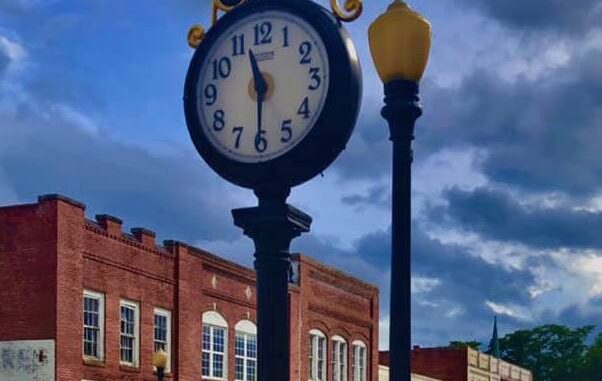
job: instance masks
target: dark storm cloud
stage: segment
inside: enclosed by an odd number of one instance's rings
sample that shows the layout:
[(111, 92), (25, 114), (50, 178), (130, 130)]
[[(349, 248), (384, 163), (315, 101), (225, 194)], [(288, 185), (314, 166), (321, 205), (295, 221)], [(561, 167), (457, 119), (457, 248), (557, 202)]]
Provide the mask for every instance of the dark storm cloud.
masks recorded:
[[(462, 247), (443, 244), (426, 236), (418, 223), (413, 235), (413, 277), (435, 279), (440, 282), (431, 289), (413, 295), (413, 329), (416, 343), (424, 345), (445, 345), (448, 341), (463, 338), (471, 338), (484, 337), (489, 334), (493, 312), (485, 303), (488, 301), (529, 306), (531, 302), (528, 290), (535, 282), (533, 274), (527, 270), (508, 269), (503, 266), (489, 263), (479, 257), (472, 255)], [(299, 239), (294, 245), (295, 249), (316, 255), (327, 264), (340, 268), (379, 286), (381, 293), (382, 316), (388, 315), (389, 296), (390, 232), (379, 231), (369, 234), (360, 239), (352, 252), (338, 249), (309, 236)], [(506, 328), (524, 328), (525, 322), (506, 316)], [(467, 318), (471, 320), (471, 324), (465, 324)]]
[(9, 57), (7, 52), (3, 49), (2, 45), (0, 45), (0, 77), (2, 77), (7, 68), (11, 61), (11, 58)]
[(376, 206), (386, 208), (390, 207), (390, 196), (389, 192), (388, 187), (382, 186), (375, 186), (371, 187), (365, 195), (361, 194), (353, 194), (342, 197), (342, 202), (347, 205), (355, 207), (358, 209), (361, 209), (366, 206)]
[(602, 183), (602, 161), (599, 156), (602, 151), (602, 72), (599, 68), (602, 63), (602, 51), (592, 51), (582, 56), (576, 56), (574, 62), (566, 68), (558, 69), (536, 82), (523, 80), (510, 83), (484, 71), (476, 72), (466, 79), (460, 88), (444, 90), (431, 85), (425, 87), (425, 98), (430, 104), (441, 106), (437, 111), (425, 114), (423, 128), (417, 132), (420, 136), (416, 144), (418, 153), (432, 152), (442, 148), (470, 146), (484, 149), (487, 154), (482, 163), (482, 169), (492, 180), (512, 185), (528, 191), (559, 191), (578, 196), (589, 196), (599, 191)]
[(446, 192), (445, 197), (450, 205), (431, 211), (431, 219), (437, 220), (441, 216), (447, 217), (451, 226), (457, 226), (467, 230), (476, 232), (489, 239), (518, 242), (531, 246), (541, 248), (602, 248), (602, 213), (574, 210), (568, 207), (547, 208), (539, 207), (528, 207), (520, 205), (514, 197), (500, 191), (486, 188), (480, 188), (470, 192), (453, 189)]
[(560, 32), (577, 33), (595, 27), (599, 27), (602, 20), (602, 10), (599, 0), (581, 0), (575, 1), (557, 0), (456, 0), (461, 4), (476, 8), (493, 18), (512, 27), (527, 30), (540, 30)]
[(0, 186), (10, 188), (21, 201), (33, 201), (38, 194), (61, 193), (86, 203), (90, 209), (89, 213), (113, 213), (122, 218), (127, 225), (141, 225), (157, 231), (161, 237), (192, 241), (200, 239), (229, 239), (239, 236), (228, 216), (230, 198), (226, 189), (222, 189), (192, 152), (173, 156), (155, 156), (142, 149), (125, 145), (104, 135), (102, 129), (97, 133), (84, 130), (76, 123), (50, 111), (41, 116), (24, 105), (20, 105), (20, 111), (14, 116), (0, 114), (0, 169), (4, 182)]
[(602, 333), (602, 306), (596, 305), (596, 300), (599, 300), (599, 298), (590, 301), (587, 306), (579, 305), (573, 305), (568, 307), (557, 313), (551, 313), (547, 315), (549, 319), (548, 323), (554, 323), (554, 322), (567, 325), (573, 327), (579, 327), (591, 325), (595, 325), (596, 327), (592, 336)]

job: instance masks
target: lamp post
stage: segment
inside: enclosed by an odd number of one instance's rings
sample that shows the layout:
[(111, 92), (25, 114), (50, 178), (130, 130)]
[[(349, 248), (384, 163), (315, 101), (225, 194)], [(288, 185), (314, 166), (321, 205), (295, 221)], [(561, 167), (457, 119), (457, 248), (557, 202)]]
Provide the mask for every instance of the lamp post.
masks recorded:
[(411, 166), (413, 159), (412, 142), (414, 138), (415, 122), (422, 114), (418, 96), (419, 88), (418, 83), (424, 73), (430, 52), (431, 42), (431, 28), (430, 23), (401, 0), (395, 0), (384, 13), (373, 22), (369, 30), (369, 38), (371, 54), (378, 73), (384, 84), (385, 102), (382, 115), (389, 123), (391, 139), (393, 143), (392, 210), (392, 244), (390, 318), (390, 381), (411, 381)]
[(164, 379), (164, 375), (165, 369), (167, 362), (168, 359), (167, 354), (163, 349), (160, 349), (154, 353), (152, 363), (153, 361), (153, 365), (156, 369), (157, 379), (158, 381), (162, 381)]

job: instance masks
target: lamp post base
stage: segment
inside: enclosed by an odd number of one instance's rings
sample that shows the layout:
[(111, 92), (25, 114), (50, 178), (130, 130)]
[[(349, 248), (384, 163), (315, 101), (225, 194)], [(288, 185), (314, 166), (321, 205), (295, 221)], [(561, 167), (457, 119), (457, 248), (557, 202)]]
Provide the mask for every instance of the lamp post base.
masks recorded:
[(411, 381), (411, 375), (411, 194), (411, 167), (413, 160), (412, 142), (414, 138), (415, 121), (422, 113), (418, 96), (419, 88), (416, 82), (399, 80), (385, 84), (385, 106), (382, 111), (383, 117), (389, 122), (390, 132), (390, 138), (393, 143), (392, 210), (392, 222), (391, 231), (392, 237), (390, 323), (390, 381)]
[(291, 256), (289, 250), (291, 241), (303, 233), (308, 232), (312, 221), (310, 216), (285, 203), (291, 189), (269, 189), (255, 192), (259, 200), (257, 207), (232, 210), (235, 225), (243, 229), (244, 234), (252, 238), (255, 244), (255, 263), (257, 286), (258, 364), (257, 375), (259, 381), (289, 380), (290, 376), (290, 333), (288, 285), (291, 279)]

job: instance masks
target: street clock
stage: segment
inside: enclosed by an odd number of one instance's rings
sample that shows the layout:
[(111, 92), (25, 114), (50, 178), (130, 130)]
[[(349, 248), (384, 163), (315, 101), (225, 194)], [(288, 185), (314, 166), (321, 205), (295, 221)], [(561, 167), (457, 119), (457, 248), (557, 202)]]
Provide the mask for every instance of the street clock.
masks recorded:
[(184, 100), (186, 119), (191, 138), (202, 157), (215, 171), (230, 182), (247, 188), (276, 187), (290, 188), (311, 179), (331, 164), (345, 147), (356, 123), (361, 95), (361, 73), (358, 57), (352, 42), (340, 22), (326, 9), (308, 0), (249, 0), (225, 15), (211, 28), (194, 54), (186, 80)]

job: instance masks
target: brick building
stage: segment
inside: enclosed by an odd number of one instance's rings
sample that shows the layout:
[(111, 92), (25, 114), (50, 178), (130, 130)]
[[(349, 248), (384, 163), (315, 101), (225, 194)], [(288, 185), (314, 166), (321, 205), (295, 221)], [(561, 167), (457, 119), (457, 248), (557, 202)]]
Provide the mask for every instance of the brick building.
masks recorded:
[[(98, 215), (94, 221), (85, 218), (83, 204), (58, 195), (41, 196), (37, 203), (0, 208), (0, 359), (0, 376), (27, 369), (21, 354), (12, 353), (1, 344), (25, 343), (29, 340), (46, 340), (52, 343), (44, 357), (53, 359), (55, 379), (60, 381), (87, 380), (155, 380), (151, 359), (155, 348), (163, 348), (169, 353), (168, 380), (254, 380), (256, 365), (254, 271), (178, 241), (166, 241), (161, 245), (155, 244), (155, 233), (143, 228), (132, 229), (130, 234), (122, 232), (122, 220), (108, 215)], [(378, 289), (302, 255), (295, 255), (296, 278), (290, 286), (291, 380), (360, 381), (378, 379)]]
[[(412, 371), (421, 375), (445, 381), (533, 381), (532, 375), (530, 371), (467, 347), (455, 349), (449, 348), (425, 348), (415, 347), (412, 353)], [(389, 365), (389, 352), (380, 352), (380, 367)], [(387, 377), (381, 377), (381, 381), (388, 381), (388, 370), (381, 369), (381, 374), (386, 371)]]

